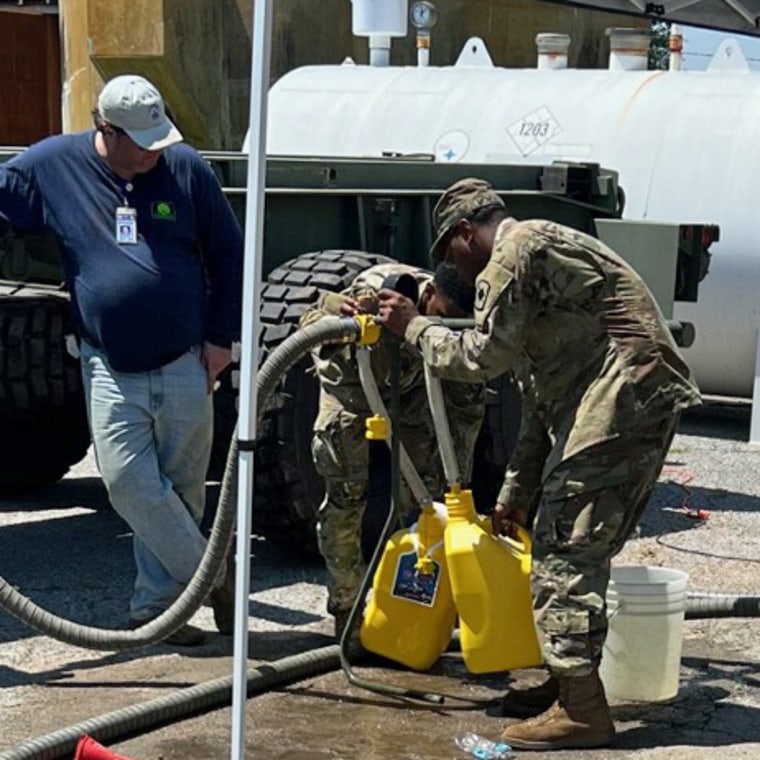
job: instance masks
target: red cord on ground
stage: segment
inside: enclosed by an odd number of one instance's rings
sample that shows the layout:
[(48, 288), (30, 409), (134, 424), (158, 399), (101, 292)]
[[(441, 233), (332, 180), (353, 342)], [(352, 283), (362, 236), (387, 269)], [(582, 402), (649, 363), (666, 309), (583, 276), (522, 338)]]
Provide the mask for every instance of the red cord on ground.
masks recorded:
[[(687, 485), (694, 479), (694, 474), (683, 468), (675, 466), (665, 466), (661, 473), (661, 477), (666, 477), (669, 481), (677, 484), (681, 486), (685, 492), (685, 497), (680, 509), (687, 518), (704, 521), (710, 517), (710, 512), (707, 510), (693, 507), (689, 505), (689, 501), (693, 494)], [(676, 474), (679, 477), (671, 477)]]

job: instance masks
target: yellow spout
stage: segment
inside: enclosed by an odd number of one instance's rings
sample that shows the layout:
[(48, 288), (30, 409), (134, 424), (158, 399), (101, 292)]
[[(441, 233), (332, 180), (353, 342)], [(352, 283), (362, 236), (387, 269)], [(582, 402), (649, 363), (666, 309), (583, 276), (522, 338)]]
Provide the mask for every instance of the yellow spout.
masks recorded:
[(471, 521), (476, 519), (476, 515), (472, 491), (468, 489), (462, 489), (459, 484), (453, 484), (445, 495), (445, 504), (447, 511), (448, 519), (457, 519)]
[(387, 440), (389, 436), (389, 427), (388, 420), (380, 415), (376, 414), (365, 419), (365, 437), (369, 440)]

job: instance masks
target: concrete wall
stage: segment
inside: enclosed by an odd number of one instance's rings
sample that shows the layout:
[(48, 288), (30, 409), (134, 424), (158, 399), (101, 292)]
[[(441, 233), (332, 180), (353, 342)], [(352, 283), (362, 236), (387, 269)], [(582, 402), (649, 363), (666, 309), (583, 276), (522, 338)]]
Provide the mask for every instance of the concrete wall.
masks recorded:
[(226, 47), (235, 43), (232, 25), (224, 25), (225, 14), (236, 6), (228, 2), (203, 0), (88, 0), (87, 28), (90, 59), (104, 80), (126, 71), (141, 74), (151, 80), (160, 89), (188, 140), (195, 145), (220, 146), (228, 142), (229, 108), (226, 86)]
[(247, 89), (250, 66), (250, 41), (234, 0), (61, 0), (61, 30), (65, 53), (63, 101), (64, 123), (67, 130), (83, 129), (91, 124), (90, 112), (104, 80), (123, 73), (138, 73), (153, 81), (163, 94), (169, 108), (189, 142), (199, 147), (222, 147), (240, 144), (248, 114), (240, 93)]
[(62, 55), (62, 86), (61, 97), (62, 131), (67, 132), (80, 131), (92, 126), (91, 111), (94, 105), (96, 96), (103, 84), (102, 78), (90, 59), (89, 54), (88, 0), (61, 0), (59, 7), (59, 27)]

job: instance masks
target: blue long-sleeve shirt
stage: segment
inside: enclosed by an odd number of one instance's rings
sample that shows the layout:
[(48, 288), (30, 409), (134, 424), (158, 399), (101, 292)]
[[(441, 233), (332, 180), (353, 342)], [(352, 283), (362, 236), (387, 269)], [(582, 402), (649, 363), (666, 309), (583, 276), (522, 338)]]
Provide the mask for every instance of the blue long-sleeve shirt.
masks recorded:
[[(103, 351), (115, 371), (138, 372), (156, 369), (204, 340), (226, 347), (239, 336), (242, 278), (242, 232), (212, 170), (195, 150), (181, 143), (167, 148), (153, 169), (128, 181), (117, 176), (96, 152), (93, 131), (47, 138), (5, 164), (0, 164), (0, 212), (15, 227), (30, 231), (46, 228), (56, 235), (61, 248), (67, 286), (71, 293), (74, 317), (83, 338)], [(136, 211), (138, 238), (136, 245), (116, 242), (116, 208), (127, 205)]]

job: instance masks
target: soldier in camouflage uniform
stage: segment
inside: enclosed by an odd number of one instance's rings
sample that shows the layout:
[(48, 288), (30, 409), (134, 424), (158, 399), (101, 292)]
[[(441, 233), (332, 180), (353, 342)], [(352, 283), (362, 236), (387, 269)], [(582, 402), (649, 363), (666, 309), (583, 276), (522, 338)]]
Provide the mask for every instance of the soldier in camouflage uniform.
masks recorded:
[(458, 380), (487, 380), (511, 367), (520, 383), (523, 401), (520, 435), (494, 510), (495, 529), (508, 532), (510, 521), (530, 525), (533, 532), (533, 592), (549, 680), (539, 688), (511, 691), (504, 700), (505, 714), (535, 717), (508, 727), (503, 734), (509, 745), (526, 749), (599, 747), (612, 741), (614, 730), (598, 671), (607, 630), (605, 602), (611, 559), (619, 552), (644, 510), (675, 432), (679, 411), (700, 404), (700, 395), (649, 290), (639, 276), (613, 250), (586, 234), (548, 221), (511, 219), (500, 198), (484, 180), (466, 179), (453, 184), (444, 194), (433, 212), (438, 234), (433, 253), (455, 262), (461, 277), (476, 277), (475, 328), (455, 334), (417, 314), (413, 304), (389, 291), (380, 292), (380, 315), (390, 329), (420, 351), (440, 376)]
[[(359, 378), (354, 345), (325, 345), (314, 351), (312, 356), (320, 384), (320, 406), (314, 429), (312, 452), (316, 469), (324, 477), (326, 493), (318, 513), (317, 531), (319, 548), (328, 569), (328, 610), (335, 618), (336, 637), (341, 635), (366, 570), (361, 550), (361, 529), (369, 478), (369, 447), (365, 435), (365, 419), (371, 415)], [(392, 275), (410, 274), (417, 280), (419, 296), (417, 306), (424, 314), (455, 317), (471, 315), (474, 291), (459, 280), (454, 265), (439, 266), (434, 276), (424, 270), (396, 263), (373, 266), (359, 274), (349, 288), (341, 294), (323, 293), (316, 307), (302, 316), (301, 325), (309, 324), (325, 315), (348, 315), (356, 311), (373, 312), (377, 307), (377, 294), (386, 278)], [(402, 343), (400, 348), (400, 404), (402, 412), (398, 427), (401, 441), (432, 497), (440, 497), (446, 488), (425, 388), (422, 361), (414, 349)], [(466, 481), (472, 468), (472, 454), (484, 412), (484, 386), (457, 382), (444, 382), (442, 387), (462, 475)], [(380, 342), (371, 352), (372, 371), (385, 404), (389, 404), (390, 388), (389, 342), (395, 339), (384, 330)], [(406, 518), (415, 506), (408, 488), (402, 485), (400, 510)]]

